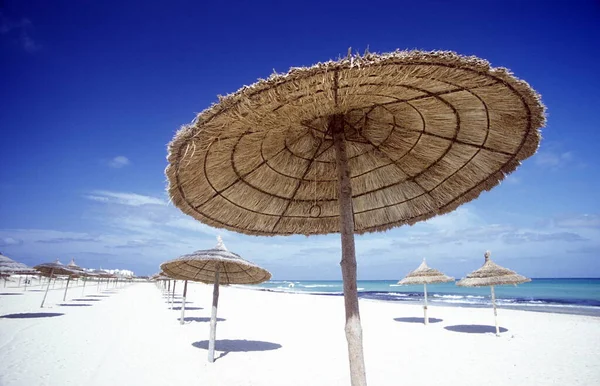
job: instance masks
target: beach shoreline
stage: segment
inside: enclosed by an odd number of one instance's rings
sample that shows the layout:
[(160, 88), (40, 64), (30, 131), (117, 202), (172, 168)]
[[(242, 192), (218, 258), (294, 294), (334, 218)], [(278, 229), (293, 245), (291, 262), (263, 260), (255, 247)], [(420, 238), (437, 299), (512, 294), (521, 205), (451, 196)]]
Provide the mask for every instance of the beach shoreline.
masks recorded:
[[(544, 299), (540, 300), (532, 299), (523, 304), (513, 303), (514, 299), (508, 298), (498, 298), (498, 309), (519, 310), (546, 313), (568, 314), (600, 317), (600, 305), (595, 306), (564, 302), (564, 304), (548, 302)], [(489, 295), (458, 295), (450, 293), (440, 294), (430, 292), (428, 300), (430, 306), (441, 307), (486, 308), (491, 308), (491, 299)], [(422, 305), (423, 301), (422, 294), (416, 291), (404, 292), (364, 291), (364, 288), (359, 288), (359, 299), (395, 303)], [(342, 291), (336, 292), (314, 291), (300, 290), (295, 287), (281, 288), (266, 288), (262, 286), (249, 286), (241, 285), (235, 287), (258, 291), (271, 292), (289, 294), (306, 294), (314, 296), (343, 296)], [(297, 280), (276, 281), (278, 282), (291, 283), (302, 283)], [(464, 302), (465, 298), (477, 298), (477, 302)], [(332, 281), (322, 281), (327, 284)]]
[[(96, 291), (93, 287), (82, 297), (80, 287), (63, 303), (61, 290), (49, 291), (46, 308), (39, 309), (42, 292), (29, 292), (14, 296), (0, 296), (0, 384), (5, 386), (85, 384), (89, 386), (132, 384), (157, 385), (171, 384), (242, 385), (289, 385), (293, 386), (349, 384), (347, 350), (344, 331), (343, 296), (288, 295), (223, 285), (220, 291), (215, 363), (207, 363), (207, 353), (212, 285), (189, 283), (186, 313), (183, 326), (179, 322), (183, 287), (178, 283), (174, 309), (170, 309), (167, 296), (154, 283), (135, 283), (121, 288)], [(515, 386), (555, 384), (592, 385), (600, 383), (600, 371), (597, 364), (600, 360), (600, 324), (597, 317), (501, 309), (497, 314), (501, 330), (499, 338), (495, 334), (492, 309), (435, 306), (429, 309), (430, 325), (424, 327), (422, 304), (361, 300), (360, 305), (368, 382), (373, 385), (511, 385)]]

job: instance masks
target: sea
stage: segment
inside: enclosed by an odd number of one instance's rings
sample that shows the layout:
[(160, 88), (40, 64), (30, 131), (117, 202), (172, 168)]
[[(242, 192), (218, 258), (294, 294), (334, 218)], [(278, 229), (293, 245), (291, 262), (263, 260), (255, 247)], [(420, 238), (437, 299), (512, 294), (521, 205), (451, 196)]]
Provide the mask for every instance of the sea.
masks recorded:
[[(517, 286), (511, 285), (495, 286), (497, 306), (503, 308), (547, 312), (589, 315), (600, 317), (600, 278), (538, 278)], [(433, 305), (470, 307), (491, 307), (491, 292), (489, 287), (459, 287), (452, 283), (428, 284), (428, 304)], [(398, 285), (396, 280), (358, 280), (359, 298), (379, 301), (409, 303), (423, 303), (423, 285)], [(343, 296), (343, 281), (280, 280), (272, 280), (261, 284), (249, 287), (257, 290), (332, 296)]]

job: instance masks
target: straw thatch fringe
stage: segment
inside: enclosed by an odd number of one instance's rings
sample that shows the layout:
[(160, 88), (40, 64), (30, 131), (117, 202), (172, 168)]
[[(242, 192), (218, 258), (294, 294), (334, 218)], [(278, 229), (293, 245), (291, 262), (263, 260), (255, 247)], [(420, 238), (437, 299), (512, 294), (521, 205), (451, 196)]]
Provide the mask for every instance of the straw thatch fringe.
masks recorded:
[(4, 255), (0, 253), (0, 273), (6, 275), (23, 273), (27, 274), (31, 274), (33, 270), (24, 264), (15, 261)]
[(51, 277), (61, 275), (75, 276), (79, 274), (76, 272), (64, 266), (57, 258), (55, 262), (41, 264), (34, 267), (33, 268), (41, 273), (42, 276)]
[(454, 278), (446, 275), (439, 271), (439, 270), (428, 267), (424, 259), (421, 264), (418, 268), (411, 272), (404, 278), (397, 283), (401, 285), (428, 284), (442, 283), (454, 281)]
[(467, 276), (456, 283), (458, 286), (471, 287), (491, 286), (498, 285), (519, 284), (532, 281), (530, 279), (518, 274), (511, 270), (498, 265), (489, 259), (490, 253), (486, 251), (486, 260), (483, 266), (467, 275)]
[(219, 245), (213, 249), (196, 251), (191, 254), (184, 255), (178, 258), (163, 263), (159, 266), (166, 276), (178, 280), (188, 280), (206, 283), (215, 283), (215, 273), (220, 271), (220, 284), (224, 285), (233, 284), (257, 284), (268, 280), (272, 277), (268, 271), (260, 267), (255, 264), (245, 260), (238, 255), (227, 250), (223, 245), (219, 240)]
[(225, 97), (198, 115), (192, 123), (182, 128), (169, 145), (167, 174), (171, 201), (184, 212), (209, 225), (252, 235), (325, 234), (339, 231), (336, 167), (329, 122), (333, 115), (342, 114), (351, 175), (356, 233), (383, 231), (399, 225), (416, 223), (451, 211), (495, 186), (538, 149), (541, 128), (545, 122), (544, 109), (539, 96), (527, 83), (514, 77), (507, 69), (491, 67), (487, 61), (450, 52), (397, 51), (393, 53), (356, 55), (306, 68), (293, 68), (286, 74), (276, 74)]

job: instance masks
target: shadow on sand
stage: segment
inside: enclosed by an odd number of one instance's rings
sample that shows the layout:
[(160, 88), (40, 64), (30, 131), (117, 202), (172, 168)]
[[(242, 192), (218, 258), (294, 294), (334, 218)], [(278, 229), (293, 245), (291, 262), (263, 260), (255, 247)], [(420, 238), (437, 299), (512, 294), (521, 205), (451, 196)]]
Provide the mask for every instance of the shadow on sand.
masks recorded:
[(106, 298), (111, 297), (107, 295), (86, 295), (87, 297), (91, 297)]
[(87, 302), (98, 302), (102, 300), (103, 299), (90, 299), (81, 298), (77, 299), (73, 299), (70, 301)]
[[(394, 318), (394, 321), (408, 323), (417, 323), (424, 324), (424, 318), (416, 317), (401, 317), (397, 318)], [(442, 322), (442, 319), (436, 318), (429, 318), (429, 323), (437, 323)]]
[(19, 319), (40, 318), (44, 318), (60, 316), (65, 315), (62, 313), (20, 313), (16, 314), (9, 314), (0, 316), (0, 318)]
[[(223, 352), (214, 360), (220, 359), (231, 352), (243, 352), (266, 351), (278, 349), (282, 347), (280, 344), (262, 341), (240, 340), (215, 340), (215, 350)], [(192, 343), (192, 346), (201, 349), (208, 350), (209, 341), (206, 340)]]
[[(494, 333), (495, 335), (496, 330), (494, 326), (482, 325), (456, 325), (450, 326), (443, 327), (447, 330), (456, 332), (467, 333), (475, 333), (479, 334), (488, 333)], [(508, 331), (505, 327), (500, 327), (499, 329), (500, 333)]]
[[(186, 311), (188, 310), (192, 311), (190, 310), (201, 310), (204, 308), (200, 307), (187, 307), (186, 305), (185, 309)], [(176, 310), (181, 311), (181, 307), (173, 307), (172, 310)]]
[(17, 295), (22, 295), (22, 293), (0, 293), (0, 296), (4, 296)]
[[(210, 317), (184, 317), (184, 322), (210, 322)], [(217, 317), (217, 322), (222, 322), (226, 321), (226, 319)], [(180, 321), (180, 318), (177, 318), (178, 321)]]
[(58, 305), (60, 306), (63, 307), (65, 306), (70, 307), (84, 307), (93, 306), (90, 304), (72, 304), (62, 303)]

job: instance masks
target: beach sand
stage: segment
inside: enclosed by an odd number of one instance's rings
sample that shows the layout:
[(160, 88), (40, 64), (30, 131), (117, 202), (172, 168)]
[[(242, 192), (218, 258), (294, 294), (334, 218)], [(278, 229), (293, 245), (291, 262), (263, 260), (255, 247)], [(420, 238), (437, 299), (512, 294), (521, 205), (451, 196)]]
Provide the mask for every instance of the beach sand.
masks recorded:
[[(98, 293), (94, 284), (86, 286), (86, 296), (81, 296), (81, 287), (70, 288), (66, 306), (61, 306), (63, 289), (50, 290), (45, 308), (39, 308), (43, 292), (34, 291), (20, 292), (13, 288), (0, 289), (0, 385), (198, 385), (350, 385), (345, 333), (343, 297), (277, 293), (221, 286), (217, 333), (217, 360), (211, 364), (207, 362), (207, 352), (212, 286), (190, 283), (185, 325), (179, 325), (180, 311), (170, 309), (160, 290), (153, 283), (141, 283)], [(493, 310), (489, 309), (430, 306), (429, 313), (432, 323), (428, 326), (422, 325), (422, 307), (416, 305), (360, 300), (368, 383), (375, 385), (600, 385), (600, 317), (544, 313), (499, 309), (499, 324), (505, 331), (497, 338), (494, 333)], [(51, 317), (35, 317), (39, 313), (59, 314)], [(182, 282), (177, 283), (177, 294), (181, 294)]]

